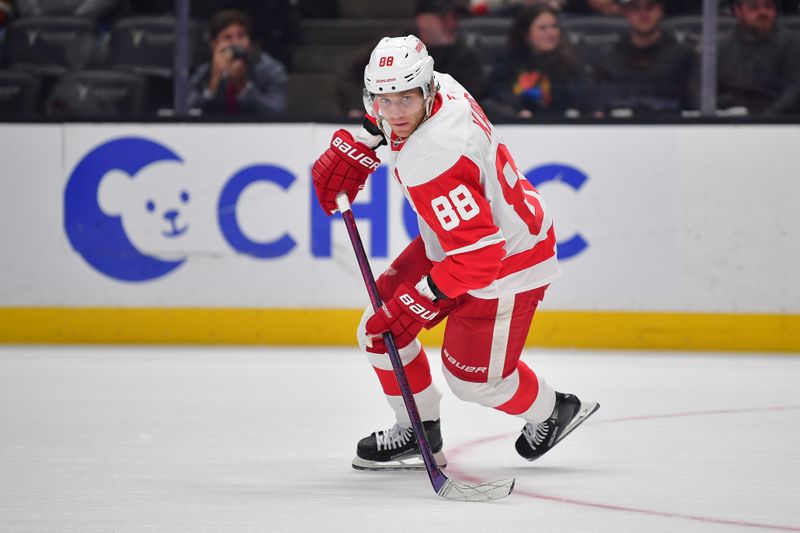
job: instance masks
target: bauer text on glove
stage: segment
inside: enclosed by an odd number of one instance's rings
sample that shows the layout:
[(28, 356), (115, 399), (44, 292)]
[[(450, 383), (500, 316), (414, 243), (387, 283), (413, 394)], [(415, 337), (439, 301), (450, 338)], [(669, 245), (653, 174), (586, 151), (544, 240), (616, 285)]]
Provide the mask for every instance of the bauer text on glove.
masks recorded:
[(425, 325), (439, 314), (439, 306), (419, 293), (412, 284), (405, 282), (398, 287), (393, 298), (385, 303), (367, 322), (365, 327), (368, 335), (378, 336), (387, 331), (392, 333), (398, 348), (404, 347), (411, 343)]
[(342, 128), (334, 133), (329, 148), (317, 159), (312, 168), (312, 176), (316, 194), (321, 206), (328, 214), (332, 214), (337, 209), (336, 202), (336, 196), (344, 192), (352, 203), (359, 191), (363, 188), (367, 177), (378, 168), (380, 161), (374, 151), (365, 145), (356, 141), (350, 133)]

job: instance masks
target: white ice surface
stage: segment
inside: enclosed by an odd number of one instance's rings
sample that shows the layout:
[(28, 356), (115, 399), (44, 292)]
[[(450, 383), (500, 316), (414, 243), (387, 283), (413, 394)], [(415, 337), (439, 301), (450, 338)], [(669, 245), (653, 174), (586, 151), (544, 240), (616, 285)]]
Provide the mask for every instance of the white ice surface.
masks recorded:
[(601, 411), (541, 460), (529, 464), (517, 456), (512, 445), (523, 423), (514, 417), (456, 400), (443, 383), (434, 350), (430, 350), (435, 380), (443, 391), (442, 420), (449, 476), (469, 482), (515, 476), (518, 484), (509, 499), (487, 504), (455, 503), (436, 497), (424, 473), (364, 473), (349, 467), (358, 438), (393, 422), (371, 369), (356, 349), (113, 347), (24, 347), (0, 346), (0, 531), (7, 532), (412, 532), (671, 532), (800, 531), (800, 357), (628, 352), (527, 351), (523, 358), (557, 389), (601, 402)]

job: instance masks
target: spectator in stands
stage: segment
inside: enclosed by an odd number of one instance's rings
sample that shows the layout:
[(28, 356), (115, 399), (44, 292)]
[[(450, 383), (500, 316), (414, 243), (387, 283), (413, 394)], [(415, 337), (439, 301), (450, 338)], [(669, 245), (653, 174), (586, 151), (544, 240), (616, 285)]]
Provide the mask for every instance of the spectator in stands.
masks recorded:
[[(415, 9), (415, 28), (411, 28), (405, 33), (417, 35), (425, 44), (429, 53), (434, 59), (437, 71), (452, 75), (477, 99), (484, 98), (488, 86), (488, 80), (481, 61), (476, 53), (467, 46), (459, 37), (459, 18), (468, 12), (467, 2), (459, 0), (418, 0)], [(353, 95), (359, 95), (363, 82), (364, 65), (368, 63), (370, 54), (376, 43), (369, 43), (350, 60), (345, 62), (337, 72), (336, 93), (340, 108), (348, 117), (356, 118), (364, 115), (363, 103)]]
[(483, 101), (484, 107), (488, 114), (496, 119), (511, 118), (530, 118), (543, 115), (563, 115), (568, 110), (587, 111), (589, 106), (586, 96), (590, 86), (588, 69), (577, 56), (568, 41), (562, 34), (559, 21), (559, 12), (546, 4), (537, 4), (521, 10), (513, 20), (508, 36), (507, 53), (499, 57), (492, 72), (492, 80), (489, 98)]
[(14, 6), (14, 0), (0, 0), (0, 68), (2, 68), (5, 63), (5, 48), (4, 44), (6, 27), (13, 18), (15, 13)]
[(207, 21), (216, 13), (224, 9), (236, 9), (245, 13), (249, 16), (252, 25), (250, 35), (252, 40), (260, 49), (276, 59), (289, 70), (291, 66), (291, 47), (295, 42), (295, 38), (299, 30), (299, 23), (296, 13), (291, 4), (290, 0), (191, 0), (191, 16), (198, 20)]
[(733, 11), (738, 23), (728, 34), (722, 36), (718, 50), (718, 108), (745, 107), (752, 114), (773, 114), (792, 113), (800, 111), (799, 97), (800, 87), (800, 43), (797, 36), (778, 24), (775, 0), (736, 0), (733, 5)]
[(238, 113), (280, 115), (286, 108), (287, 75), (284, 66), (264, 52), (259, 52), (251, 47), (249, 18), (242, 12), (235, 10), (223, 10), (216, 14), (209, 23), (210, 46), (212, 54), (211, 61), (198, 67), (191, 80), (190, 107), (199, 108), (208, 113)]
[[(0, 38), (1, 38), (7, 24), (13, 18), (14, 14), (14, 0), (0, 0)], [(0, 59), (2, 59), (2, 52), (0, 49)], [(2, 40), (0, 40), (0, 46), (2, 46)]]
[[(297, 14), (290, 0), (191, 0), (190, 15), (192, 19), (206, 23), (218, 12), (227, 9), (235, 9), (248, 14), (252, 24), (250, 36), (254, 44), (277, 60), (289, 70), (291, 70), (291, 47), (296, 42), (299, 31), (299, 23)], [(127, 15), (147, 15), (151, 16), (174, 15), (174, 2), (161, 0), (127, 0), (128, 6)]]
[(629, 32), (606, 52), (596, 66), (595, 75), (599, 83), (597, 89), (603, 100), (607, 101), (606, 111), (624, 110), (639, 114), (675, 114), (687, 109), (695, 109), (697, 105), (698, 56), (695, 50), (688, 44), (679, 43), (673, 33), (662, 28), (661, 23), (664, 16), (664, 0), (619, 0), (623, 14), (629, 25)]
[(242, 0), (242, 9), (249, 14), (253, 23), (252, 37), (262, 50), (277, 60), (291, 71), (292, 67), (292, 47), (299, 41), (300, 33), (299, 16), (295, 8), (290, 0)]

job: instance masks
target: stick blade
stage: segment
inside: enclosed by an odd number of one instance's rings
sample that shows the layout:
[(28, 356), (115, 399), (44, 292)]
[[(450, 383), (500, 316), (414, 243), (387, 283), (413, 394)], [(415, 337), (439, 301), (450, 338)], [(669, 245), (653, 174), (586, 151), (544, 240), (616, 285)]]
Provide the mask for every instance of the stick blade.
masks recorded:
[(484, 502), (496, 500), (506, 497), (512, 492), (515, 482), (515, 478), (507, 478), (501, 480), (489, 482), (481, 484), (474, 484), (447, 479), (446, 483), (441, 487), (437, 494), (444, 498), (456, 501), (467, 502)]

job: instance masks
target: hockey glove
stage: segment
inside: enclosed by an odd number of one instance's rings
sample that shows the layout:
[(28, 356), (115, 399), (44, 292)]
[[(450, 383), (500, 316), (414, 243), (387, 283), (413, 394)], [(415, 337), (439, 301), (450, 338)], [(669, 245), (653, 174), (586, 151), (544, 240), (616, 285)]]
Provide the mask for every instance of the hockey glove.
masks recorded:
[(439, 306), (419, 293), (415, 287), (408, 282), (404, 282), (396, 290), (392, 299), (384, 303), (381, 309), (366, 322), (365, 328), (367, 334), (373, 337), (372, 346), (376, 351), (383, 347), (382, 333), (388, 331), (392, 333), (398, 348), (403, 348), (412, 342), (427, 323), (439, 314)]
[(363, 144), (356, 141), (348, 131), (341, 129), (334, 133), (330, 146), (318, 159), (312, 167), (312, 176), (316, 194), (321, 206), (329, 215), (336, 211), (336, 196), (341, 193), (346, 193), (349, 200), (352, 204), (359, 190), (363, 189), (366, 178), (379, 166), (380, 161), (374, 151)]

